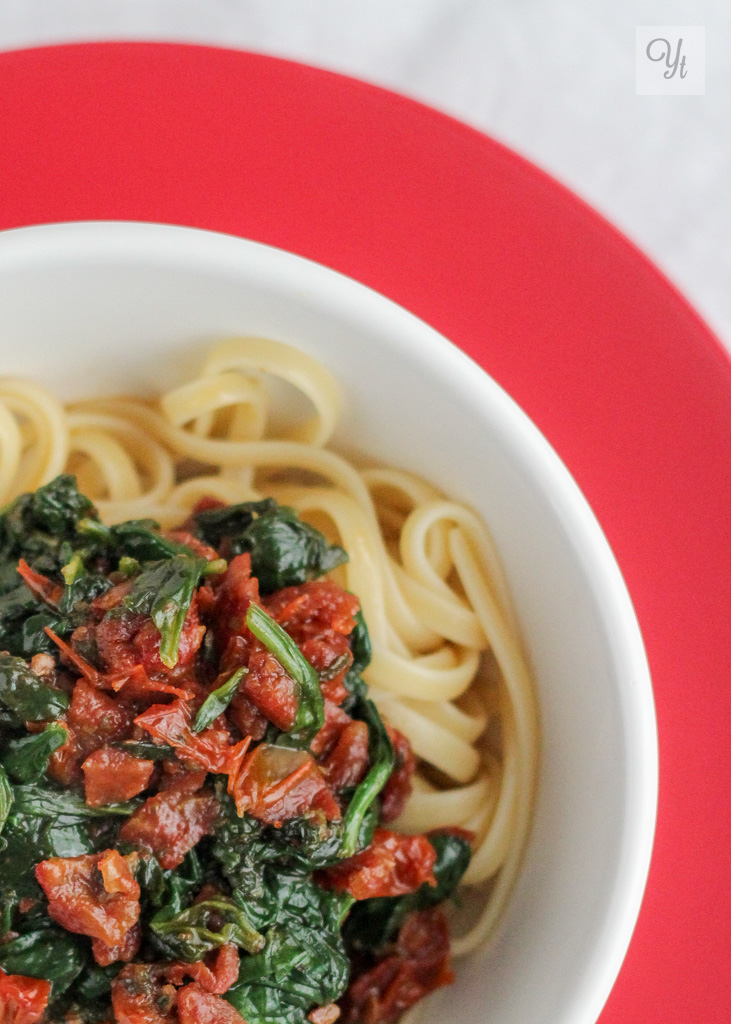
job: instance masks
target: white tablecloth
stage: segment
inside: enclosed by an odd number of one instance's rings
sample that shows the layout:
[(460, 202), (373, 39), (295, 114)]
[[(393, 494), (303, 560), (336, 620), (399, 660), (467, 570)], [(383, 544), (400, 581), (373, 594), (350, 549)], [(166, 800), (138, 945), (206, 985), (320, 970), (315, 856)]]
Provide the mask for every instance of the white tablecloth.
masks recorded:
[[(726, 0), (401, 0), (0, 0), (0, 49), (84, 39), (169, 39), (220, 44), (284, 56), (358, 76), (423, 100), (484, 130), (540, 164), (599, 209), (657, 262), (731, 348), (731, 4)], [(706, 25), (706, 94), (701, 96), (636, 96), (635, 91), (635, 28), (639, 25)]]

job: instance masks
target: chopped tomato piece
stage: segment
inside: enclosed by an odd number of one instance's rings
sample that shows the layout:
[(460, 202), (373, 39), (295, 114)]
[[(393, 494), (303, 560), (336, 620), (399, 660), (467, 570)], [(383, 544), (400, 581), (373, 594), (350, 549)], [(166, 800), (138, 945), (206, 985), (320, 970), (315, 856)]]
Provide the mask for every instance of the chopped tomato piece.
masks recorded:
[(154, 965), (130, 964), (120, 971), (112, 984), (111, 995), (115, 1024), (172, 1024), (177, 991), (172, 984), (161, 984), (158, 971)]
[(214, 548), (205, 543), (188, 531), (184, 529), (169, 530), (162, 535), (177, 543), (184, 545), (192, 550), (194, 554), (204, 558), (209, 561), (214, 561), (219, 559), (219, 555)]
[(125, 822), (120, 831), (120, 839), (136, 844), (154, 853), (163, 869), (170, 869), (178, 866), (186, 854), (203, 836), (211, 833), (218, 811), (218, 802), (214, 795), (205, 791), (192, 794), (176, 788), (169, 788), (151, 797)]
[(352, 719), (334, 702), (326, 698), (324, 702), (325, 718), (324, 724), (320, 730), (315, 736), (310, 746), (310, 751), (317, 757), (330, 751), (337, 741), (340, 734)]
[(297, 686), (276, 658), (258, 640), (252, 642), (248, 665), (248, 672), (243, 681), (241, 689), (266, 718), (283, 731), (290, 731), (295, 723), (298, 707)]
[(75, 685), (65, 724), (69, 735), (66, 743), (52, 754), (49, 764), (49, 774), (58, 782), (68, 785), (83, 781), (81, 764), (90, 753), (109, 743), (127, 738), (132, 728), (132, 713), (114, 698), (102, 692), (84, 679), (78, 679)]
[(120, 604), (133, 588), (134, 584), (134, 579), (127, 579), (113, 587), (105, 593), (99, 596), (92, 601), (90, 605), (90, 610), (94, 616), (98, 616), (102, 615), (107, 611)]
[(387, 730), (393, 744), (395, 756), (395, 766), (381, 794), (381, 818), (386, 823), (396, 820), (400, 815), (412, 790), (412, 778), (416, 765), (411, 745), (407, 737), (397, 730), (387, 726)]
[(66, 858), (55, 857), (41, 862), (35, 869), (36, 878), (48, 898), (48, 914), (59, 924), (68, 930), (98, 939), (111, 947), (123, 942), (128, 931), (137, 923), (140, 913), (139, 888), (132, 878), (136, 895), (130, 892), (107, 892), (99, 865), (102, 860), (114, 851)]
[(355, 626), (355, 616), (360, 606), (357, 598), (329, 580), (320, 580), (282, 589), (266, 599), (266, 609), (299, 644), (313, 637), (324, 636), (329, 630), (348, 636)]
[(176, 986), (182, 985), (186, 977), (190, 978), (201, 986), (205, 991), (218, 995), (225, 993), (238, 979), (239, 965), (239, 955), (237, 947), (231, 944), (226, 944), (218, 949), (210, 965), (203, 960), (190, 963), (179, 962), (165, 967), (165, 977)]
[(147, 788), (155, 766), (153, 761), (137, 758), (125, 751), (112, 747), (105, 746), (89, 755), (81, 766), (84, 773), (86, 801), (90, 806), (97, 806), (129, 800)]
[(353, 978), (342, 1002), (344, 1024), (394, 1024), (412, 1006), (434, 989), (451, 983), (455, 979), (450, 966), (448, 923), (441, 907), (412, 912), (403, 924), (398, 936), (396, 953), (387, 957), (370, 969)]
[(102, 876), (102, 881), (105, 891), (110, 894), (123, 894), (135, 899), (139, 899), (141, 889), (134, 877), (133, 871), (139, 863), (139, 856), (135, 854), (123, 856), (115, 849), (104, 851), (98, 863), (98, 868)]
[(403, 835), (377, 827), (371, 845), (359, 854), (321, 872), (321, 878), (326, 885), (340, 891), (347, 891), (358, 900), (380, 897), (400, 896), (415, 891), (422, 883), (437, 884), (432, 873), (437, 853), (424, 835)]
[[(145, 670), (150, 674), (170, 672), (161, 660), (159, 653), (161, 638), (160, 632), (152, 619), (146, 618), (141, 628), (134, 638), (134, 649)], [(206, 627), (199, 623), (195, 595), (188, 609), (183, 624), (178, 646), (176, 670), (191, 664), (202, 642)]]
[(178, 1017), (181, 1024), (247, 1024), (232, 1005), (219, 996), (206, 991), (202, 986), (194, 982), (186, 986), (180, 990), (178, 1000)]
[(17, 571), (30, 591), (41, 600), (53, 606), (57, 606), (63, 593), (63, 586), (51, 580), (45, 576), (35, 571), (21, 557), (17, 567)]
[(228, 567), (215, 588), (216, 599), (213, 614), (215, 635), (220, 649), (225, 650), (232, 636), (247, 634), (246, 613), (251, 602), (258, 603), (259, 597), (258, 579), (251, 576), (251, 559), (249, 553), (244, 553), (233, 558)]
[(263, 739), (268, 725), (267, 719), (245, 693), (239, 690), (234, 697), (227, 711), (227, 717), (243, 736), (248, 736), (257, 741)]
[(358, 599), (331, 581), (325, 580), (310, 582), (281, 590), (267, 598), (266, 609), (290, 635), (299, 646), (303, 654), (321, 677), (323, 695), (339, 705), (347, 695), (343, 680), (353, 660), (348, 637), (355, 625), (354, 617), (359, 609)]
[(168, 705), (153, 705), (135, 719), (135, 724), (146, 730), (155, 740), (166, 743), (176, 748), (180, 756), (194, 761), (212, 772), (224, 772), (231, 750), (229, 733), (222, 725), (213, 725), (196, 734), (191, 731), (192, 711), (188, 704), (179, 699)]
[(360, 721), (351, 721), (345, 726), (338, 739), (336, 745), (323, 764), (323, 771), (333, 789), (337, 790), (356, 785), (363, 779), (367, 771), (369, 762), (369, 733), (367, 723)]
[(51, 982), (20, 975), (6, 975), (0, 968), (0, 1024), (35, 1024), (44, 1014), (51, 992)]
[(319, 811), (329, 820), (339, 820), (341, 816), (340, 808), (320, 770), (310, 755), (305, 752), (260, 743), (247, 757), (232, 787), (238, 813), (242, 815), (247, 812), (261, 821), (273, 824), (314, 811)]
[[(170, 671), (160, 660), (159, 651), (161, 637), (158, 628), (150, 617), (115, 608), (110, 614), (106, 614), (94, 629), (94, 642), (104, 669), (102, 675), (123, 681), (132, 670), (140, 665), (148, 676), (168, 678)], [(195, 595), (186, 614), (179, 641), (176, 671), (192, 662), (205, 634), (205, 627), (199, 624)], [(88, 640), (86, 632), (83, 639)]]
[(97, 938), (92, 940), (92, 952), (96, 963), (103, 967), (119, 961), (128, 962), (134, 959), (139, 951), (141, 944), (142, 934), (140, 922), (130, 928), (121, 942), (113, 945), (108, 944)]

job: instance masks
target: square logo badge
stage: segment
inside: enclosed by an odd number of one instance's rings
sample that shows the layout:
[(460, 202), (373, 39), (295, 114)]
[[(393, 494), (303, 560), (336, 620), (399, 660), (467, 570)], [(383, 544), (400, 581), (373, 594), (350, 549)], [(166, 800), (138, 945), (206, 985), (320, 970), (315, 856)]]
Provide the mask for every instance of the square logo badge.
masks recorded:
[(701, 26), (637, 26), (636, 31), (636, 94), (641, 95), (705, 95), (705, 28)]

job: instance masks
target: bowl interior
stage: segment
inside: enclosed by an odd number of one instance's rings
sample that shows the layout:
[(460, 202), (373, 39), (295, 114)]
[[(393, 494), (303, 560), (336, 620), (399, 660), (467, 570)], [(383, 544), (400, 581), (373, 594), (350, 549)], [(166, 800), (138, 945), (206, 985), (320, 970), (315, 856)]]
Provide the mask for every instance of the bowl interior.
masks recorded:
[(322, 360), (340, 380), (346, 399), (336, 441), (388, 463), (418, 472), (481, 513), (494, 535), (507, 572), (535, 676), (541, 713), (542, 757), (534, 826), (520, 879), (495, 940), (461, 964), (457, 986), (431, 997), (422, 1019), (435, 1024), (447, 1010), (465, 1024), (569, 1024), (595, 1021), (625, 953), (644, 887), (654, 827), (657, 758), (651, 689), (640, 636), (620, 574), (595, 520), (562, 464), (535, 428), (489, 377), (426, 325), (378, 295), (326, 269), (268, 247), (199, 231), (150, 225), (92, 224), (26, 229), (0, 235), (0, 329), (3, 374), (28, 375), (64, 397), (123, 392), (152, 393), (179, 383), (194, 370), (207, 346), (224, 336), (247, 333), (272, 337), (300, 346)]

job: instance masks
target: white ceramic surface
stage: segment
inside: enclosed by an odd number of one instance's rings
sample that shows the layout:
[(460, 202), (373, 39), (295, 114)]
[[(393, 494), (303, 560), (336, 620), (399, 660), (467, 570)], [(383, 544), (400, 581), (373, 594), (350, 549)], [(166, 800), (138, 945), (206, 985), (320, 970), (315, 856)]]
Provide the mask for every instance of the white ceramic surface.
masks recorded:
[(0, 233), (0, 372), (31, 376), (64, 396), (123, 391), (148, 392), (180, 383), (212, 341), (231, 334), (256, 333), (296, 344), (325, 362), (341, 382), (347, 402), (336, 440), (421, 474), (476, 508), (488, 523), (501, 552), (534, 669), (540, 704), (543, 748), (534, 826), (520, 879), (495, 940), (461, 964), (456, 985), (433, 996), (423, 1017), (426, 1024), (448, 1018), (464, 1024), (594, 1024), (617, 973), (638, 913), (652, 846), (657, 788), (657, 745), (651, 686), (640, 634), (622, 578), (601, 530), (565, 467), (538, 431), (502, 390), (460, 351), (415, 317), (359, 284), (291, 254), (230, 237), (175, 227), (118, 223), (58, 225)]

